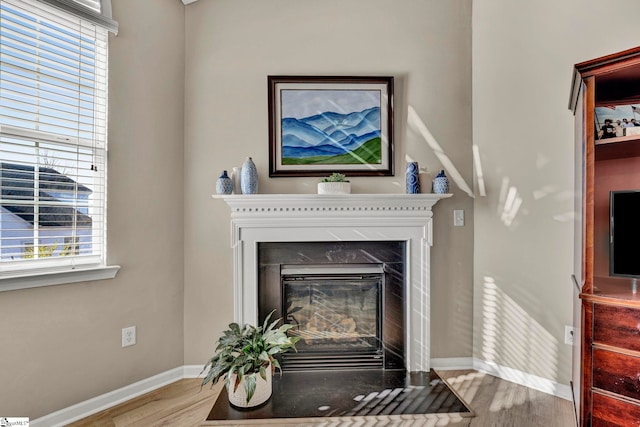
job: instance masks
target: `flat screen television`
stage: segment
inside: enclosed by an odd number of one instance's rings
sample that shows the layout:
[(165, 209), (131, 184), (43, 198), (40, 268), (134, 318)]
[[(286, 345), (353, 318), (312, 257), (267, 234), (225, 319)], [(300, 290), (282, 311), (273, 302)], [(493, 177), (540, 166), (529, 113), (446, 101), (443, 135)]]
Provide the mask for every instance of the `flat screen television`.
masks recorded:
[(640, 190), (627, 190), (623, 191), (610, 191), (610, 223), (609, 272), (610, 276), (618, 276), (640, 278)]

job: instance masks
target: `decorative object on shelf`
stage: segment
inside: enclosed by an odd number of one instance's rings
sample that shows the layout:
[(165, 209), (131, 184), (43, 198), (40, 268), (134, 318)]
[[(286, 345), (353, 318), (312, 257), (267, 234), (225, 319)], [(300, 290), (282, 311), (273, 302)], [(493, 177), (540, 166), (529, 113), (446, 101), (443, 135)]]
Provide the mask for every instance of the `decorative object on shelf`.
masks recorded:
[(295, 326), (287, 323), (275, 329), (281, 318), (270, 323), (274, 310), (266, 318), (262, 326), (245, 325), (241, 328), (237, 323), (231, 323), (228, 328), (218, 340), (215, 354), (205, 365), (201, 373), (207, 372), (202, 382), (202, 387), (210, 382), (213, 387), (222, 377), (225, 381), (230, 404), (242, 408), (249, 408), (257, 406), (267, 401), (272, 393), (271, 377), (276, 368), (282, 373), (278, 360), (273, 355), (295, 349), (295, 345), (300, 337), (289, 337), (286, 332)]
[(596, 104), (594, 117), (595, 121), (596, 131), (595, 139), (607, 139), (640, 134), (640, 129), (637, 116), (640, 111), (640, 105), (624, 104), (614, 103), (612, 106), (610, 102), (602, 101)]
[(233, 193), (236, 194), (242, 194), (241, 181), (241, 172), (242, 168), (240, 167), (233, 167), (232, 172), (231, 178), (233, 183)]
[(406, 171), (405, 175), (406, 181), (406, 194), (416, 194), (420, 193), (419, 170), (418, 162), (408, 162), (406, 166)]
[(327, 76), (268, 76), (269, 134), (269, 176), (321, 176), (336, 171), (347, 173), (351, 176), (393, 176), (393, 77)]
[(242, 167), (241, 174), (241, 189), (243, 194), (256, 194), (258, 190), (258, 176), (257, 169), (251, 157), (247, 157)]
[(224, 170), (216, 182), (216, 192), (219, 194), (231, 194), (233, 190), (233, 184), (231, 178), (227, 175), (227, 171)]
[(441, 170), (438, 174), (434, 180), (433, 185), (433, 189), (434, 193), (439, 194), (445, 194), (449, 192), (449, 181), (445, 174), (444, 170)]
[(344, 174), (338, 173), (334, 173), (327, 177), (323, 178), (317, 185), (317, 194), (350, 194), (351, 190), (351, 185)]
[(422, 168), (419, 168), (419, 180), (421, 193), (432, 193), (432, 180), (431, 175), (426, 169), (427, 168)]

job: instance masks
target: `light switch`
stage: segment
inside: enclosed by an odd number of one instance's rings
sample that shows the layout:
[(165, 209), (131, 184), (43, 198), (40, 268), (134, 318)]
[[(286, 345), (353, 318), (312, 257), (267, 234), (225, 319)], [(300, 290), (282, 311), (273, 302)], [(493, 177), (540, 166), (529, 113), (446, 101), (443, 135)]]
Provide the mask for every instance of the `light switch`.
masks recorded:
[(455, 210), (453, 211), (454, 217), (454, 226), (464, 226), (464, 210)]

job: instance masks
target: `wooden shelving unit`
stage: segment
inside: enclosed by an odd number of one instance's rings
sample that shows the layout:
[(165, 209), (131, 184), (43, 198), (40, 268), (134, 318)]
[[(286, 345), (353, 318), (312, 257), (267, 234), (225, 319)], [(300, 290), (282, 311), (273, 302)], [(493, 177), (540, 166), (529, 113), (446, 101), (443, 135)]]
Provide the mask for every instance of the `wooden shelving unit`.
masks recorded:
[(570, 108), (574, 109), (576, 120), (576, 193), (581, 196), (581, 203), (576, 204), (576, 258), (574, 274), (581, 288), (579, 306), (581, 322), (580, 356), (573, 361), (580, 363), (580, 377), (573, 380), (580, 382), (579, 417), (581, 426), (637, 425), (640, 415), (640, 328), (640, 289), (637, 294), (632, 291), (631, 279), (609, 277), (608, 231), (609, 227), (609, 190), (640, 189), (640, 134), (596, 140), (595, 107), (601, 105), (640, 104), (640, 47), (575, 65)]

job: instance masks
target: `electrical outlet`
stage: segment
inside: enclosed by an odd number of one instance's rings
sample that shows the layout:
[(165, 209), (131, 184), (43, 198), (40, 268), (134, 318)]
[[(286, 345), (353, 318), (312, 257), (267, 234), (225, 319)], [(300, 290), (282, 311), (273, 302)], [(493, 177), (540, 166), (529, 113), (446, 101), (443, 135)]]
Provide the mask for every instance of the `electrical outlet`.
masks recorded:
[(574, 341), (574, 330), (573, 326), (566, 325), (565, 328), (565, 344), (569, 345), (573, 345)]
[(454, 226), (464, 226), (464, 210), (455, 210), (453, 211), (454, 217)]
[(127, 327), (122, 329), (122, 347), (126, 347), (131, 346), (136, 344), (136, 327), (134, 326), (130, 326), (132, 327)]

